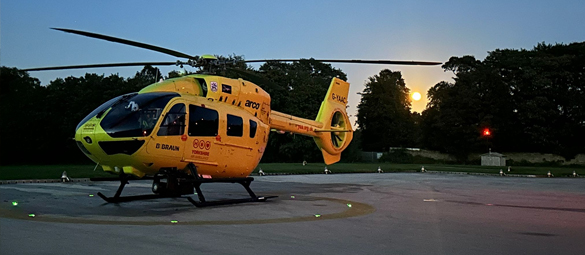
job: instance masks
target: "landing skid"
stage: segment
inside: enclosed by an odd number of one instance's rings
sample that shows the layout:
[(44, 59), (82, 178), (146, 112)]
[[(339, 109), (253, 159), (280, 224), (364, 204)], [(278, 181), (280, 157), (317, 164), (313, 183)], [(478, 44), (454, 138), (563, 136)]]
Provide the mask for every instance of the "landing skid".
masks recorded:
[(99, 192), (98, 191), (98, 196), (99, 196), (104, 200), (109, 203), (117, 203), (135, 201), (140, 200), (144, 200), (162, 198), (166, 198), (179, 197), (177, 196), (167, 196), (155, 194), (140, 195), (134, 196), (114, 197), (108, 197)]
[[(191, 203), (197, 207), (201, 207), (242, 203), (251, 202), (262, 202), (277, 196), (261, 197), (258, 196), (251, 190), (250, 185), (254, 178), (250, 177), (240, 178), (224, 178), (210, 179), (198, 177), (196, 166), (191, 163), (188, 165), (191, 175), (181, 174), (177, 171), (161, 170), (162, 176), (167, 178), (167, 183), (161, 183), (159, 174), (155, 176), (153, 184), (153, 191), (158, 191), (158, 194), (154, 194), (131, 196), (121, 196), (122, 191), (128, 182), (129, 176), (124, 174), (120, 174), (120, 185), (116, 193), (113, 197), (108, 197), (100, 192), (97, 193), (102, 199), (109, 203), (117, 203), (141, 200), (146, 200), (151, 199), (180, 197), (183, 195), (191, 195), (195, 189), (199, 202), (190, 197), (186, 197)], [(244, 187), (250, 196), (249, 198), (212, 201), (206, 201), (200, 186), (204, 183), (238, 183)]]
[[(249, 187), (254, 178), (250, 177), (244, 178), (230, 178), (208, 179), (196, 179), (194, 183), (194, 187), (197, 192), (198, 197), (199, 201), (196, 201), (190, 197), (187, 198), (191, 203), (197, 207), (202, 207), (219, 205), (232, 204), (251, 202), (261, 202), (265, 201), (270, 198), (274, 198), (277, 196), (262, 197), (257, 196)], [(212, 201), (206, 201), (200, 187), (204, 183), (238, 183), (242, 185), (246, 190), (251, 198), (237, 199), (224, 200)]]
[(133, 201), (138, 200), (143, 200), (159, 198), (178, 197), (177, 195), (172, 195), (166, 194), (168, 195), (156, 194), (141, 195), (133, 196), (123, 196), (125, 197), (120, 196), (126, 184), (129, 184), (128, 179), (131, 177), (122, 173), (120, 176), (120, 185), (116, 193), (113, 197), (108, 197), (103, 194), (100, 192), (97, 193), (97, 195), (107, 202), (110, 203), (116, 203)]

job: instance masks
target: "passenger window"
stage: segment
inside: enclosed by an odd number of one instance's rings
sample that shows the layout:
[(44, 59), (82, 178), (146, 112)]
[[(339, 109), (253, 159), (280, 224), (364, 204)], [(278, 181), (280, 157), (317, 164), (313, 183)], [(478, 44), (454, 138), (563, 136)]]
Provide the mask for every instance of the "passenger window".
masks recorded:
[(242, 137), (243, 135), (243, 119), (240, 117), (228, 114), (227, 117), (227, 135), (230, 136), (237, 136)]
[(193, 105), (189, 105), (189, 113), (190, 111), (189, 119), (188, 136), (218, 136), (218, 127), (219, 123), (218, 118), (218, 112), (212, 109), (205, 108)]
[(250, 138), (254, 138), (256, 134), (257, 126), (257, 122), (253, 121), (254, 120), (249, 120), (250, 128), (250, 132), (249, 134)]
[(186, 108), (184, 104), (175, 104), (169, 111), (166, 115), (163, 121), (157, 134), (159, 136), (175, 136), (184, 134), (185, 122)]

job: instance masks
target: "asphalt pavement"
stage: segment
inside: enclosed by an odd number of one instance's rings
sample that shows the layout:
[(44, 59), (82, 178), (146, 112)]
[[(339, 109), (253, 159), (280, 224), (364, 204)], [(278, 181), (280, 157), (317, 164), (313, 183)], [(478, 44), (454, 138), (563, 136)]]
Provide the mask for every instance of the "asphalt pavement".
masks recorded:
[[(186, 198), (169, 198), (113, 204), (106, 203), (97, 196), (97, 191), (113, 196), (118, 186), (117, 182), (36, 183), (0, 185), (0, 254), (470, 254), (583, 254), (585, 246), (585, 178), (526, 178), (418, 173), (372, 173), (368, 174), (294, 175), (256, 177), (251, 187), (259, 195), (279, 197), (262, 202), (201, 208), (194, 207)], [(231, 184), (203, 184), (202, 188), (208, 199), (217, 200), (247, 197), (242, 186)], [(130, 181), (123, 195), (150, 194), (150, 180)]]

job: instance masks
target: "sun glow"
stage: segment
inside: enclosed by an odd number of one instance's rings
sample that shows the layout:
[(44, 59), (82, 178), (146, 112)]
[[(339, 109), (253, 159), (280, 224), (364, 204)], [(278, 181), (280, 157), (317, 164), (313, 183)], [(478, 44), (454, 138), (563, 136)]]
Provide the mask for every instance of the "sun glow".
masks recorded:
[(412, 95), (412, 99), (415, 101), (417, 101), (421, 99), (421, 94), (418, 92), (414, 92)]

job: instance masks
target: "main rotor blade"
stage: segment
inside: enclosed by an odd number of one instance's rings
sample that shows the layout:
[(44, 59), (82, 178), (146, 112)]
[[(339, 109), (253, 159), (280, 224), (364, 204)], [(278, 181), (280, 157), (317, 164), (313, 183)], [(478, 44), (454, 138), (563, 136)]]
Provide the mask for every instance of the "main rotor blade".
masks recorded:
[(133, 46), (151, 50), (163, 53), (177, 57), (192, 59), (195, 57), (187, 54), (157, 46), (147, 44), (128, 40), (100, 34), (82, 31), (69, 29), (59, 28), (52, 28), (52, 29), (61, 31), (85, 36), (104, 40)]
[[(312, 59), (319, 62), (338, 63), (343, 63), (366, 64), (380, 64), (403, 65), (439, 65), (443, 63), (439, 62), (415, 61), (404, 61), (382, 60), (349, 60), (327, 59)], [(281, 62), (291, 62), (303, 60), (310, 60), (308, 59), (267, 59), (263, 60), (248, 60), (242, 61), (247, 63), (258, 62), (266, 62), (270, 61)]]
[(142, 66), (149, 65), (153, 66), (170, 65), (174, 65), (178, 63), (176, 62), (135, 62), (133, 63), (117, 63), (101, 64), (79, 65), (66, 66), (48, 67), (22, 69), (22, 71), (34, 71), (57, 70), (72, 69), (93, 68), (112, 67), (135, 66)]

